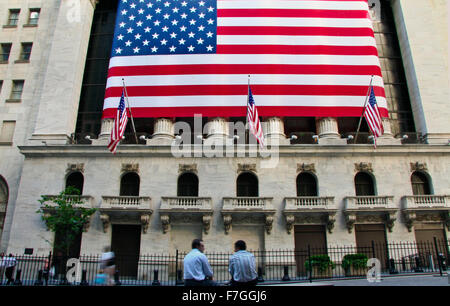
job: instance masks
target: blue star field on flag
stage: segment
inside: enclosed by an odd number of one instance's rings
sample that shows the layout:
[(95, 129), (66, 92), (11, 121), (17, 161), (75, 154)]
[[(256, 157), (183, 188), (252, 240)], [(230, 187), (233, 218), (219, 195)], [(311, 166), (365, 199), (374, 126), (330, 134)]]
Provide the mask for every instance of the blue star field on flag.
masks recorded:
[(200, 54), (215, 53), (216, 49), (217, 4), (215, 0), (120, 0), (117, 17), (112, 52), (112, 57), (117, 56), (155, 55), (168, 54)]

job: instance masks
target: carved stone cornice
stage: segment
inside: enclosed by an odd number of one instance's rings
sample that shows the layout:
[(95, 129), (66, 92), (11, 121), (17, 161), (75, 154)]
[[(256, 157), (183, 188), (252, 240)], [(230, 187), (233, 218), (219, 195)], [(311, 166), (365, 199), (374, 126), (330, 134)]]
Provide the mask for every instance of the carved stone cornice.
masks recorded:
[(355, 163), (355, 170), (356, 172), (360, 172), (360, 171), (373, 173), (372, 163), (361, 162), (359, 163)]
[(252, 172), (256, 173), (257, 172), (256, 168), (256, 164), (240, 164), (239, 162), (237, 171), (238, 173), (245, 172)]
[(132, 172), (139, 173), (139, 164), (123, 163), (125, 164), (122, 164), (121, 172), (123, 173)]
[(416, 162), (414, 163), (410, 163), (411, 172), (418, 171), (428, 171), (427, 164), (425, 163)]
[(302, 163), (303, 164), (298, 163), (297, 166), (297, 173), (304, 172), (309, 172), (316, 173), (315, 164), (313, 163), (308, 164)]
[(77, 172), (78, 172), (84, 173), (84, 163), (68, 163), (67, 166), (66, 173)]
[(198, 174), (197, 165), (198, 164), (179, 164), (179, 174), (181, 174), (187, 172), (191, 172), (197, 174)]

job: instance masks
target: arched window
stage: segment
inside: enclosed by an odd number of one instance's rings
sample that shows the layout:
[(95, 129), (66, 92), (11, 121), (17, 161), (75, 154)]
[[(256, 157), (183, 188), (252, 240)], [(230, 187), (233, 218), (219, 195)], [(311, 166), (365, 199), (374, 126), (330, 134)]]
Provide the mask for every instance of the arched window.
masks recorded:
[(120, 192), (120, 196), (139, 196), (140, 179), (138, 175), (134, 172), (130, 172), (125, 174), (124, 174), (121, 179)]
[(198, 178), (195, 174), (191, 173), (185, 173), (181, 175), (180, 175), (178, 179), (177, 190), (177, 196), (190, 196), (197, 197), (198, 195), (198, 186), (199, 182)]
[(413, 195), (429, 195), (431, 194), (431, 190), (428, 178), (427, 177), (424, 173), (416, 171), (411, 176), (411, 181), (413, 193)]
[(368, 174), (364, 172), (360, 172), (356, 174), (355, 179), (355, 188), (356, 196), (374, 196), (375, 194), (374, 182), (371, 176)]
[(81, 195), (83, 191), (84, 179), (83, 174), (80, 172), (73, 172), (67, 177), (66, 182), (66, 188), (69, 187), (73, 187), (79, 190), (80, 193), (79, 194)]
[(297, 177), (297, 196), (317, 196), (317, 185), (315, 177), (311, 174), (306, 172), (301, 172)]
[(250, 173), (243, 173), (238, 176), (237, 181), (237, 196), (240, 197), (258, 197), (258, 180), (256, 176)]

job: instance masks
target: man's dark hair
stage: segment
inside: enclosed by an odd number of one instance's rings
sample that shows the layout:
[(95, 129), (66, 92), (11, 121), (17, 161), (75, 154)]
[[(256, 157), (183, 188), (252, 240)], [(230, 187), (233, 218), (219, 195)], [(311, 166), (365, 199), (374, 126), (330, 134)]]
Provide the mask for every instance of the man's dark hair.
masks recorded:
[(246, 245), (245, 241), (241, 240), (239, 240), (235, 242), (235, 247), (240, 250), (246, 250)]
[(199, 248), (201, 244), (201, 242), (204, 240), (198, 239), (194, 239), (192, 242), (192, 249)]

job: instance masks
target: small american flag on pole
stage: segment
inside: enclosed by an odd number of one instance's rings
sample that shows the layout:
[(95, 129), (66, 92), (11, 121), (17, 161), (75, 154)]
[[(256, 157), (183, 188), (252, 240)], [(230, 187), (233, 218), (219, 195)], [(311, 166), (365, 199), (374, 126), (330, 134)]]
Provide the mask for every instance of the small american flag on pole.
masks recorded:
[(114, 122), (113, 127), (111, 132), (110, 141), (108, 145), (109, 150), (114, 154), (118, 145), (122, 139), (128, 120), (127, 112), (125, 106), (125, 97), (124, 99), (125, 91), (124, 87), (122, 94), (119, 105), (117, 109), (117, 113)]
[(376, 148), (376, 139), (382, 135), (384, 131), (381, 117), (377, 104), (373, 88), (371, 85), (370, 91), (369, 102), (364, 111), (364, 116), (367, 121), (369, 127), (374, 137), (374, 145)]
[(265, 144), (264, 141), (264, 136), (261, 124), (259, 119), (258, 112), (255, 105), (251, 90), (249, 85), (248, 90), (248, 94), (247, 115), (247, 120), (249, 124), (249, 128), (250, 132), (254, 135), (260, 145), (261, 148), (263, 148)]

